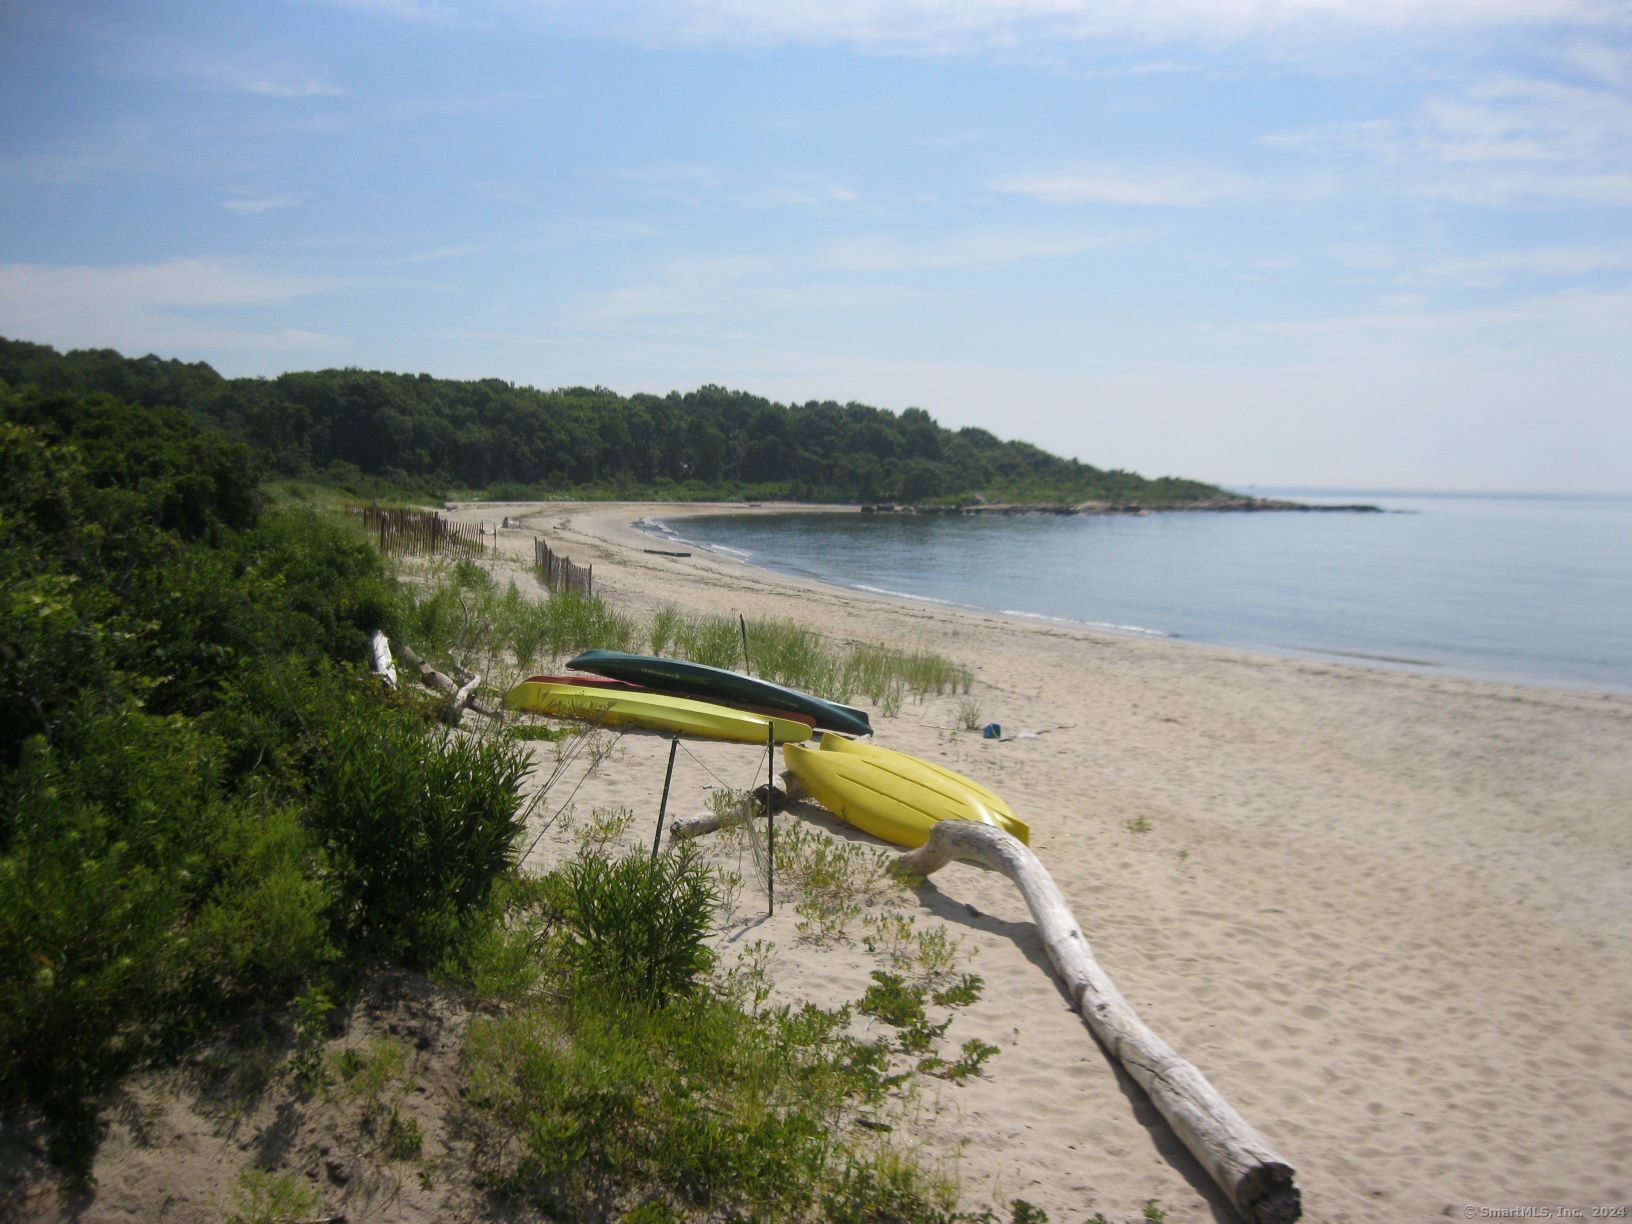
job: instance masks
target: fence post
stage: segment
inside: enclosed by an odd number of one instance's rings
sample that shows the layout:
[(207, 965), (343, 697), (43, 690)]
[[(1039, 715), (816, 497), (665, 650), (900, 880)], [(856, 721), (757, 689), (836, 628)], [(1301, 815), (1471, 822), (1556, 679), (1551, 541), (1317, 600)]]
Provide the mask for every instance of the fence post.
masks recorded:
[(672, 776), (679, 739), (679, 735), (671, 737), (671, 744), (664, 784), (651, 856), (654, 861), (658, 855)]
[(767, 720), (768, 776), (765, 802), (768, 825), (767, 873), (768, 877), (768, 916), (774, 916), (775, 868), (775, 816), (774, 793), (775, 737), (775, 721)]

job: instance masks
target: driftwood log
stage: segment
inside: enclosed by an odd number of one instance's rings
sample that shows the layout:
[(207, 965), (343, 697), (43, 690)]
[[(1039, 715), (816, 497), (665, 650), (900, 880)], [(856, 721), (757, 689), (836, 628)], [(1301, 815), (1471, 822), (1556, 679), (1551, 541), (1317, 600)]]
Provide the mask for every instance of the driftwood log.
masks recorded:
[(1028, 847), (1000, 829), (969, 821), (942, 821), (934, 825), (926, 845), (898, 857), (900, 869), (925, 877), (956, 859), (970, 860), (997, 870), (1014, 881), (1028, 905), (1049, 956), (1075, 1006), (1097, 1038), (1143, 1088), (1172, 1127), (1245, 1219), (1255, 1224), (1289, 1224), (1301, 1217), (1301, 1201), (1292, 1170), (1195, 1068), (1146, 1027), (1094, 959), (1086, 939), (1053, 879)]
[[(679, 840), (694, 838), (728, 826), (735, 826), (767, 815), (765, 804), (767, 788), (760, 785), (739, 800), (725, 816), (714, 813), (692, 818), (678, 819), (670, 823), (670, 837)], [(773, 787), (770, 789), (771, 811), (783, 810), (790, 796), (781, 789)], [(792, 780), (789, 774), (787, 780)]]
[[(1193, 1066), (1147, 1028), (1092, 956), (1089, 945), (1057, 884), (1028, 847), (1002, 830), (972, 821), (936, 822), (924, 847), (901, 854), (896, 861), (901, 870), (924, 878), (955, 860), (969, 860), (1002, 873), (1016, 884), (1029, 908), (1049, 956), (1074, 1005), (1096, 1037), (1142, 1087), (1175, 1132), (1250, 1224), (1291, 1224), (1301, 1218), (1301, 1198), (1292, 1169)], [(764, 814), (762, 797), (759, 805), (745, 799), (723, 819), (710, 815), (673, 823), (671, 837), (693, 837)], [(790, 771), (781, 775), (786, 792), (772, 798), (777, 806), (809, 794)]]
[(389, 641), (383, 631), (375, 630), (370, 640), (373, 671), (380, 675), (387, 687), (395, 688), (398, 680), (397, 671), (392, 655)]
[(405, 663), (417, 671), (423, 683), (450, 696), (450, 703), (443, 716), (450, 722), (456, 722), (466, 707), (488, 718), (502, 718), (502, 713), (474, 697), (474, 692), (480, 683), (480, 676), (468, 673), (465, 683), (461, 684), (427, 664), (406, 644), (399, 642), (398, 649)]

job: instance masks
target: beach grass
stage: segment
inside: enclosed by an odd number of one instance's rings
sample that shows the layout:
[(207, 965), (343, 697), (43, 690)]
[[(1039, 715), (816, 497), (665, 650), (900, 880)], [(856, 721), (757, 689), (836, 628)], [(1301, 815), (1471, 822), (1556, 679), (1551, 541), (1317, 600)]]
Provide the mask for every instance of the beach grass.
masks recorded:
[(973, 678), (969, 670), (934, 652), (901, 649), (876, 643), (837, 643), (790, 619), (746, 619), (686, 612), (667, 604), (659, 607), (643, 622), (599, 596), (564, 591), (540, 600), (522, 592), (512, 580), (501, 587), (485, 566), (475, 560), (461, 559), (423, 572), (412, 598), (405, 627), (417, 649), (435, 658), (454, 661), (489, 678), (488, 692), (498, 692), (529, 671), (588, 649), (639, 650), (748, 674), (833, 701), (849, 702), (863, 695), (886, 715), (898, 714), (904, 699), (968, 691)]
[(880, 644), (836, 643), (790, 619), (749, 619), (744, 622), (725, 616), (687, 613), (668, 605), (655, 611), (647, 637), (651, 651), (730, 670), (744, 670), (767, 681), (799, 689), (830, 700), (849, 702), (862, 694), (889, 713), (906, 695), (918, 700), (927, 695), (968, 690), (973, 678), (969, 670), (934, 652), (902, 650)]
[[(747, 957), (746, 968), (718, 972), (705, 940), (717, 900), (712, 873), (692, 851), (609, 860), (589, 853), (509, 894), (512, 912), (499, 928), (536, 949), (544, 989), (531, 982), (470, 1022), (461, 1073), (478, 1166), (489, 1186), (515, 1201), (571, 1219), (639, 1211), (638, 1218), (799, 1218), (946, 1221), (977, 1218), (954, 1213), (955, 1189), (899, 1150), (854, 1126), (857, 1117), (883, 1112), (911, 1086), (892, 1068), (887, 1045), (851, 1036), (852, 1007), (766, 1006), (763, 958)], [(492, 983), (507, 976), (471, 963), (465, 971)], [(509, 963), (501, 933), (486, 954)]]

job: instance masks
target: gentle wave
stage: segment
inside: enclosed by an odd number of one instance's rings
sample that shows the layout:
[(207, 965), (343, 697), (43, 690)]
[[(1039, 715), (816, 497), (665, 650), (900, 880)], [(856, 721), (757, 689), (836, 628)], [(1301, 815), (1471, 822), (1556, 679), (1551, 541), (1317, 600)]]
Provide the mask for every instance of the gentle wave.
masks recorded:
[(861, 583), (846, 583), (851, 589), (914, 601), (980, 612), (996, 612), (1001, 615), (1025, 619), (1077, 626), (1128, 635), (1157, 638), (1167, 638), (1173, 636), (1160, 630), (1141, 626), (1121, 624), (1045, 614), (1021, 609), (994, 609), (971, 603), (895, 590)]
[(754, 554), (750, 551), (715, 542), (702, 541), (681, 534), (661, 520), (643, 518), (632, 524), (636, 529), (668, 542), (685, 544), (704, 551), (744, 559), (751, 558)]
[(1016, 609), (1001, 609), (1001, 614), (1021, 618), (1079, 626), (1126, 635), (1166, 639), (1176, 636), (1161, 630), (1142, 626), (1051, 615)]
[(936, 597), (892, 590), (860, 583), (848, 583), (850, 589), (920, 602), (963, 608), (974, 608), (974, 605)]

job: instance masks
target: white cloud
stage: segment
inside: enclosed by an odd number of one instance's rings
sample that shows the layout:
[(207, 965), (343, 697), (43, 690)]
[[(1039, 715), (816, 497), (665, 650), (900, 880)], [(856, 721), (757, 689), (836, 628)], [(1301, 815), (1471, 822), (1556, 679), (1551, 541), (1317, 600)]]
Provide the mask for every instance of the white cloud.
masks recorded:
[(1418, 189), (1421, 195), (1469, 205), (1504, 206), (1529, 202), (1623, 206), (1632, 206), (1632, 171), (1615, 173), (1564, 173), (1536, 171), (1525, 173), (1483, 173), (1425, 181)]
[(1632, 51), (1623, 46), (1592, 42), (1583, 42), (1573, 45), (1566, 53), (1567, 60), (1581, 73), (1597, 84), (1623, 89), (1632, 88)]
[(819, 262), (838, 270), (867, 273), (944, 270), (983, 267), (1034, 259), (1065, 259), (1093, 251), (1123, 247), (1141, 240), (1141, 235), (1130, 233), (1083, 233), (988, 232), (955, 235), (926, 243), (906, 243), (881, 235), (852, 238), (831, 243), (819, 256)]
[(341, 88), (310, 78), (277, 78), (258, 75), (234, 77), (227, 82), (240, 89), (263, 96), (281, 98), (336, 97), (345, 94)]
[(645, 318), (665, 316), (698, 316), (716, 313), (726, 298), (737, 291), (743, 282), (768, 267), (765, 261), (751, 257), (700, 257), (673, 261), (661, 268), (654, 279), (642, 283), (590, 294), (582, 304), (581, 317), (596, 324), (614, 324)]
[(1426, 144), (1445, 161), (1494, 160), (1529, 160), (1595, 164), (1625, 162), (1632, 153), (1632, 100), (1618, 90), (1580, 87), (1549, 80), (1506, 78), (1479, 84), (1460, 97), (1430, 101), (1426, 109)]
[(1632, 250), (1616, 250), (1588, 247), (1550, 247), (1519, 251), (1492, 252), (1476, 256), (1436, 262), (1400, 279), (1405, 283), (1462, 288), (1493, 288), (1516, 278), (1566, 279), (1608, 272), (1632, 271)]
[(1281, 34), (1342, 36), (1351, 31), (1459, 31), (1481, 27), (1559, 23), (1614, 26), (1625, 22), (1625, 9), (1614, 0), (1274, 0), (1096, 0), (750, 0), (658, 0), (654, 3), (619, 7), (624, 32), (649, 38), (661, 31), (702, 42), (850, 44), (868, 49), (939, 53), (1110, 38), (1212, 43)]
[(467, 26), (475, 23), (478, 15), (472, 10), (479, 10), (485, 6), (445, 2), (441, 0), (333, 0), (338, 6), (365, 12), (376, 16), (419, 24), (454, 26)]
[(1411, 195), (1476, 206), (1563, 205), (1623, 206), (1632, 204), (1632, 97), (1623, 89), (1507, 75), (1427, 98), (1410, 112), (1367, 120), (1322, 124), (1266, 135), (1260, 144), (1328, 160), (1335, 173), (1387, 195)]
[(1396, 309), (1338, 317), (1266, 322), (1211, 330), (1206, 334), (1227, 346), (1287, 345), (1336, 357), (1359, 343), (1398, 354), (1464, 350), (1496, 351), (1507, 347), (1528, 348), (1625, 350), (1624, 337), (1632, 334), (1632, 289), (1599, 291), (1573, 291), (1533, 296), (1500, 304), (1459, 309), (1426, 310)]
[(619, 170), (613, 177), (657, 197), (700, 209), (723, 204), (760, 209), (788, 207), (808, 208), (852, 205), (861, 202), (861, 193), (814, 171), (792, 171), (768, 175), (751, 175), (697, 163), (673, 163)]
[(186, 79), (268, 98), (289, 99), (343, 97), (345, 90), (297, 66), (273, 60), (259, 54), (206, 49), (156, 36), (138, 36), (123, 44), (119, 70), (162, 80)]
[(243, 308), (277, 306), (333, 289), (339, 282), (265, 271), (243, 262), (211, 259), (179, 259), (157, 264), (112, 267), (0, 264), (0, 334), (28, 337), (63, 346), (113, 347), (128, 351), (195, 351), (204, 348), (322, 350), (340, 347), (340, 340), (301, 328), (280, 325), (266, 330), (248, 330), (230, 325), (224, 313)]
[(252, 215), (297, 206), (301, 199), (296, 195), (284, 194), (275, 196), (261, 197), (241, 197), (226, 201), (224, 206), (230, 211), (244, 215)]
[[(616, 37), (641, 44), (846, 45), (874, 52), (913, 54), (1051, 51), (1063, 44), (1111, 40), (1216, 45), (1283, 37), (1290, 42), (1346, 42), (1357, 32), (1440, 34), (1454, 36), (1476, 29), (1549, 24), (1613, 30), (1627, 25), (1621, 0), (1159, 0), (842, 0), (623, 0), (617, 4), (577, 5), (551, 0), (329, 0), (340, 6), (410, 23), (506, 29), (528, 24)], [(1165, 71), (1170, 64), (1156, 59), (1150, 68)]]
[(1105, 167), (1088, 167), (1064, 172), (1023, 175), (1000, 180), (990, 184), (994, 191), (1021, 195), (1048, 204), (1100, 204), (1188, 208), (1256, 197), (1263, 189), (1246, 175), (1220, 170), (1151, 169), (1134, 171)]

